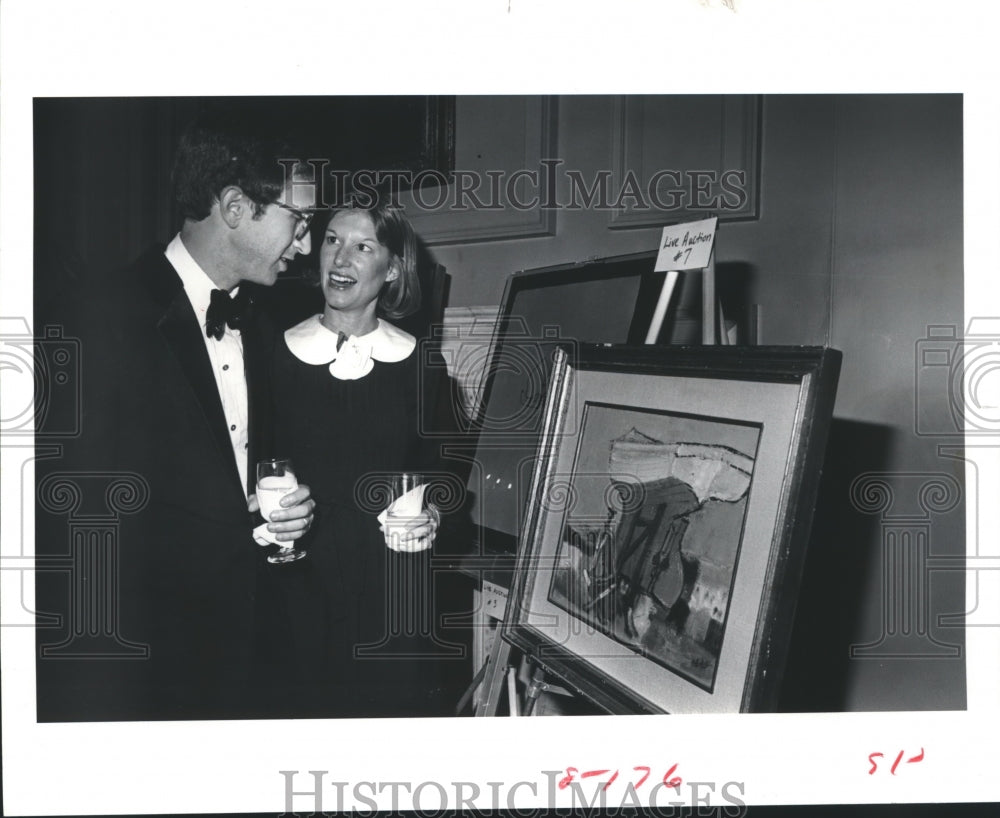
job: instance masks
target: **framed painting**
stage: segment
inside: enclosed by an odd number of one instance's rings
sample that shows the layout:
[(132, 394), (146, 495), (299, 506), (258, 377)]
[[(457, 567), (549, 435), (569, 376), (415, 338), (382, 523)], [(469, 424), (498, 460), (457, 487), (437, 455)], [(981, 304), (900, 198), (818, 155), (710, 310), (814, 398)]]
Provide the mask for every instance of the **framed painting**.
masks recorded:
[(839, 351), (814, 347), (640, 347), (588, 345), (557, 351), (544, 409), (544, 425), (533, 474), (503, 636), (558, 678), (611, 713), (702, 712), (753, 712), (773, 709), (786, 654), (840, 366)]

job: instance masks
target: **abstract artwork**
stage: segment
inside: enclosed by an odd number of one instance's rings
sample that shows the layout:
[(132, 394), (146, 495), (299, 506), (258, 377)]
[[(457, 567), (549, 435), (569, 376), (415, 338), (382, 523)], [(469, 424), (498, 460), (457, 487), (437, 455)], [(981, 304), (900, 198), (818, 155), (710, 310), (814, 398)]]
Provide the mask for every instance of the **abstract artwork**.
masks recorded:
[[(590, 404), (585, 407), (580, 459), (603, 459), (608, 474), (602, 486), (595, 463), (575, 471), (587, 477), (576, 481), (576, 502), (566, 518), (548, 598), (552, 602), (665, 667), (710, 690), (714, 681), (737, 563), (760, 428), (755, 425)], [(620, 435), (608, 440), (608, 429), (624, 429)]]

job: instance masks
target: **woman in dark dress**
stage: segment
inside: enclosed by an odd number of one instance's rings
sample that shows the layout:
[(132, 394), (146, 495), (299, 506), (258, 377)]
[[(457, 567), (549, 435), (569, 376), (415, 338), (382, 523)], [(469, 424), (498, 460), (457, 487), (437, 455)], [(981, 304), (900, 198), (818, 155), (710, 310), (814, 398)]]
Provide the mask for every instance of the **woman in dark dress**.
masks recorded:
[(376, 516), (388, 505), (386, 486), (394, 473), (433, 469), (433, 459), (417, 432), (418, 405), (424, 396), (415, 338), (385, 320), (410, 314), (419, 304), (415, 236), (399, 211), (381, 204), (367, 209), (351, 207), (334, 211), (323, 234), (319, 256), (320, 284), (325, 302), (324, 311), (287, 330), (276, 352), (274, 371), (276, 453), (292, 459), (298, 476), (310, 484), (317, 507), (306, 559), (271, 571), (281, 586), (291, 627), (288, 638), (295, 655), (286, 675), (305, 683), (287, 688), (298, 701), (291, 711), (312, 716), (360, 716), (444, 715), (438, 663), (432, 633), (433, 595), (428, 555), (439, 523), (433, 507), (412, 518), (389, 548)]

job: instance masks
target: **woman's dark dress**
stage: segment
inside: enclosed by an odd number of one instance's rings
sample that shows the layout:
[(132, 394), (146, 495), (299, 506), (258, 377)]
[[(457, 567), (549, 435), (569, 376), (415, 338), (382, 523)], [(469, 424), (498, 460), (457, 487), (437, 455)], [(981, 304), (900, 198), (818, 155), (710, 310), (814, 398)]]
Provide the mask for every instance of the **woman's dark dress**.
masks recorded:
[(282, 339), (277, 346), (274, 370), (276, 456), (291, 458), (299, 481), (309, 485), (317, 506), (312, 531), (299, 543), (310, 552), (304, 560), (271, 568), (271, 576), (280, 587), (292, 633), (287, 647), (294, 653), (285, 678), (296, 677), (297, 714), (318, 716), (375, 716), (446, 715), (448, 703), (444, 701), (439, 663), (431, 635), (433, 609), (429, 551), (404, 555), (388, 549), (376, 518), (386, 504), (386, 477), (400, 471), (425, 469), (431, 465), (417, 432), (420, 377), (417, 349), (401, 362), (377, 362), (368, 374), (356, 380), (341, 380), (331, 376), (328, 364), (309, 365), (295, 357)]

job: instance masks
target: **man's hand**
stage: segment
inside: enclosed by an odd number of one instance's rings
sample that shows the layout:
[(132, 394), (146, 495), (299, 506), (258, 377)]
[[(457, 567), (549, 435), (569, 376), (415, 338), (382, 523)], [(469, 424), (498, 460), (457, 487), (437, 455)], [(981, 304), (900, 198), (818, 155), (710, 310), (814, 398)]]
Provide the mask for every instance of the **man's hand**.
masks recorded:
[[(296, 490), (285, 495), (280, 501), (281, 509), (273, 512), (267, 526), (268, 530), (275, 533), (275, 538), (279, 541), (293, 541), (303, 536), (309, 529), (313, 521), (313, 511), (316, 503), (311, 499), (310, 490), (307, 485), (300, 484)], [(248, 508), (250, 512), (258, 512), (260, 506), (255, 493), (248, 497)]]

